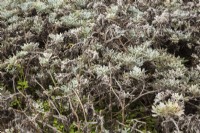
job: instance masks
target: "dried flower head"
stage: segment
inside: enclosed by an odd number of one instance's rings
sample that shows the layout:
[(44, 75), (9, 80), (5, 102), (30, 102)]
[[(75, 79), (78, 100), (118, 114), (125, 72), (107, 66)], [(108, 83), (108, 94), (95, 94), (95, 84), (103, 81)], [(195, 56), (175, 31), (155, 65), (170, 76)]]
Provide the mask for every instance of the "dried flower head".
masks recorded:
[(152, 107), (152, 112), (154, 113), (153, 115), (154, 117), (158, 116), (167, 118), (176, 116), (180, 116), (184, 114), (184, 106), (183, 99), (184, 101), (182, 94), (174, 93), (169, 92), (171, 91), (165, 91), (167, 92), (162, 92), (157, 94), (155, 100), (154, 105)]

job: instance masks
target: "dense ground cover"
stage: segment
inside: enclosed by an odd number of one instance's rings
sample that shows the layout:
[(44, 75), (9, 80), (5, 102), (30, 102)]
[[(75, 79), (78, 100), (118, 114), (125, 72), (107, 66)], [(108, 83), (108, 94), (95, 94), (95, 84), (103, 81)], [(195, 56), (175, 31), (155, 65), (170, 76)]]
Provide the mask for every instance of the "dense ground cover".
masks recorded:
[(200, 108), (200, 13), (200, 2), (196, 0), (98, 0), (6, 0), (1, 2), (0, 7), (0, 131), (5, 132), (71, 132), (100, 132), (104, 133), (111, 132), (146, 133), (150, 132), (155, 133), (173, 133), (171, 132), (195, 133), (200, 132), (200, 120), (199, 116)]

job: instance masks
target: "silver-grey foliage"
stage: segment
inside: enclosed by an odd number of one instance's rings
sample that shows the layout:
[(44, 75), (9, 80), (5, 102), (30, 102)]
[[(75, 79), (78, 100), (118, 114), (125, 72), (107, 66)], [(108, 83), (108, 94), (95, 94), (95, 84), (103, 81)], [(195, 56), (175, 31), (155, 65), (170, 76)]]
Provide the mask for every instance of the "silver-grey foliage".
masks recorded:
[(6, 0), (1, 2), (0, 7), (0, 124), (0, 131), (5, 132), (100, 132), (179, 132), (189, 133), (200, 132), (199, 122), (200, 98), (200, 1), (195, 0), (85, 0)]

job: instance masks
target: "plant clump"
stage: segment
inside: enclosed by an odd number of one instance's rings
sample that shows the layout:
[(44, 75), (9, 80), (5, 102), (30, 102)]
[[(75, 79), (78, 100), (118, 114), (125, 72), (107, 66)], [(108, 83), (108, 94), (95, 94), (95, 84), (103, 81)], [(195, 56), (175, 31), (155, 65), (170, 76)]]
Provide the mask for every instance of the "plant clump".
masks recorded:
[(93, 132), (125, 132), (130, 133), (145, 132), (161, 132), (165, 133), (178, 132), (189, 133), (200, 132), (200, 119), (199, 115), (200, 107), (200, 19), (200, 1), (196, 0), (157, 0), (153, 1), (137, 0), (28, 0), (7, 0), (1, 2), (0, 7), (0, 131), (5, 132), (61, 132), (65, 133), (82, 132), (88, 133)]

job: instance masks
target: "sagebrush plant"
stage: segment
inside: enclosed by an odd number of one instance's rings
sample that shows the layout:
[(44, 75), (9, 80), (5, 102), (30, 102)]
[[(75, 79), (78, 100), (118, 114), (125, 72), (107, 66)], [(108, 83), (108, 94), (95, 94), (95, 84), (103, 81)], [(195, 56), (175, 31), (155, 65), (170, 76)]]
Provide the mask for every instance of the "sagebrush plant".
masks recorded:
[(200, 27), (199, 15), (200, 1), (196, 0), (157, 0), (153, 1), (141, 0), (61, 0), (7, 0), (1, 1), (0, 8), (0, 126), (0, 132), (67, 132), (84, 132), (88, 133), (93, 132), (129, 132), (133, 133), (142, 132), (158, 132), (169, 133), (174, 132), (195, 133), (200, 132), (200, 119), (199, 115), (200, 107)]

